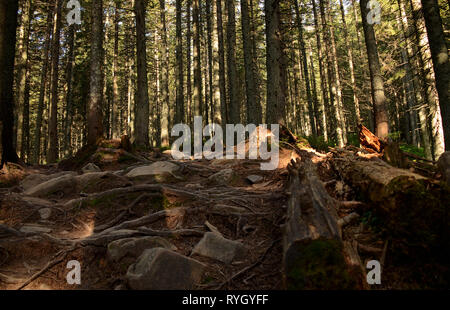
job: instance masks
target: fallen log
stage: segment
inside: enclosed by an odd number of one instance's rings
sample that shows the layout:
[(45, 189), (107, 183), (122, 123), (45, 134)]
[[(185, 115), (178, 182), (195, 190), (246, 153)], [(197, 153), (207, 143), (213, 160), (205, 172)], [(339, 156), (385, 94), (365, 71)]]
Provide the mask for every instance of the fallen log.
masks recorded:
[(384, 231), (394, 241), (391, 245), (399, 253), (409, 254), (413, 253), (422, 253), (426, 255), (426, 251), (433, 249), (445, 248), (447, 252), (450, 245), (448, 201), (450, 201), (450, 188), (441, 183), (414, 173), (408, 170), (396, 168), (377, 158), (368, 159), (347, 151), (335, 151), (329, 160), (332, 166), (347, 184), (353, 188), (357, 194), (356, 200), (366, 202), (366, 210), (374, 214), (379, 221), (380, 230)]
[(290, 175), (289, 191), (290, 195), (288, 202), (286, 223), (284, 227), (283, 244), (283, 260), (286, 288), (291, 289), (344, 289), (355, 288), (359, 281), (351, 276), (343, 252), (343, 248), (340, 230), (337, 220), (336, 208), (339, 203), (329, 196), (323, 184), (318, 178), (311, 160), (303, 163), (292, 160), (288, 168)]

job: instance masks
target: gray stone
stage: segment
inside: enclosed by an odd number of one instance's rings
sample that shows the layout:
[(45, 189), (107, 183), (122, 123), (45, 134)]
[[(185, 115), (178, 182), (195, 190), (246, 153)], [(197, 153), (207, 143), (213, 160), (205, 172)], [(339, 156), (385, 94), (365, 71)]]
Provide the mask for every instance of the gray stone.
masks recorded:
[(176, 247), (164, 238), (155, 236), (146, 236), (148, 237), (143, 237), (127, 238), (114, 241), (109, 244), (107, 249), (108, 257), (112, 260), (117, 262), (125, 258), (134, 258), (134, 260), (137, 258), (147, 249), (158, 247), (166, 248), (172, 250), (176, 250)]
[(231, 263), (234, 259), (241, 258), (245, 255), (247, 251), (245, 247), (242, 243), (235, 241), (227, 239), (217, 234), (212, 232), (207, 232), (197, 245), (193, 249), (192, 253), (211, 258), (226, 263)]
[(52, 179), (58, 178), (65, 175), (70, 175), (74, 176), (77, 175), (76, 172), (68, 171), (65, 171), (57, 173), (48, 175), (40, 174), (33, 174), (29, 175), (22, 180), (20, 184), (24, 190), (25, 191), (26, 191), (38, 185), (48, 181)]
[(48, 196), (54, 194), (61, 193), (67, 194), (73, 192), (76, 186), (76, 180), (74, 176), (69, 174), (55, 178), (51, 179), (34, 187), (30, 188), (24, 192), (25, 195), (37, 197), (43, 197)]
[(81, 169), (83, 173), (98, 172), (102, 171), (101, 170), (98, 166), (92, 163), (89, 163), (87, 164)]
[(208, 177), (208, 180), (212, 183), (218, 185), (228, 185), (232, 180), (234, 176), (234, 172), (233, 169), (224, 169)]
[(443, 180), (449, 184), (450, 184), (450, 151), (449, 151), (442, 153), (437, 162), (437, 164), (438, 168), (441, 174), (442, 174)]
[(265, 179), (261, 176), (257, 175), (249, 175), (248, 177), (247, 175), (247, 180), (249, 180), (252, 184), (256, 184), (261, 182)]
[(181, 255), (169, 250), (162, 248), (147, 249), (138, 259), (137, 262), (129, 267), (126, 276), (129, 285), (132, 289), (141, 290), (182, 290), (193, 289), (201, 279), (206, 266), (195, 260)]
[(49, 233), (53, 230), (50, 228), (36, 224), (24, 224), (20, 229), (21, 232), (26, 233)]
[(179, 170), (179, 166), (173, 163), (166, 161), (159, 161), (149, 165), (138, 167), (133, 169), (125, 175), (130, 178), (136, 178), (152, 176), (161, 175), (167, 174), (172, 175)]
[(43, 208), (39, 209), (39, 212), (41, 219), (46, 220), (50, 218), (52, 210), (51, 208)]
[(76, 177), (77, 185), (77, 192), (91, 193), (109, 190), (115, 188), (125, 187), (133, 184), (125, 177), (114, 174), (110, 172), (90, 172)]

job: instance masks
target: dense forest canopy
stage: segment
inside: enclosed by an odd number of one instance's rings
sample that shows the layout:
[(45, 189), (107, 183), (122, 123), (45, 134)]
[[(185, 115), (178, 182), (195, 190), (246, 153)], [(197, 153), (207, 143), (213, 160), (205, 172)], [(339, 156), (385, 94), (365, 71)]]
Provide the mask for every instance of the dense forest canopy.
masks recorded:
[[(448, 1), (389, 0), (298, 0), (290, 1), (268, 0), (205, 0), (65, 1), (10, 0), (2, 2), (1, 56), (15, 52), (14, 72), (6, 57), (2, 57), (1, 97), (5, 160), (16, 161), (14, 149), (22, 161), (29, 163), (52, 163), (74, 154), (86, 144), (95, 144), (99, 138), (118, 138), (127, 134), (138, 147), (170, 146), (170, 129), (177, 123), (193, 124), (193, 116), (203, 116), (204, 123), (283, 123), (295, 133), (305, 137), (316, 147), (337, 146), (357, 143), (358, 124), (362, 124), (383, 138), (400, 142), (402, 149), (435, 161), (449, 146), (449, 68), (448, 53), (450, 9)], [(16, 44), (7, 29), (14, 29), (14, 10), (17, 14)]]

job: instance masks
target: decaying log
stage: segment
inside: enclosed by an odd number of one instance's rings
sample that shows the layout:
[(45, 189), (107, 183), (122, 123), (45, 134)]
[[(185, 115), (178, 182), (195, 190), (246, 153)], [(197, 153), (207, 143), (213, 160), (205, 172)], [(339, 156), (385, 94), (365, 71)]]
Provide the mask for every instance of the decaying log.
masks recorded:
[(436, 181), (411, 172), (407, 170), (393, 167), (378, 158), (367, 159), (350, 152), (333, 152), (330, 161), (334, 168), (344, 181), (356, 191), (358, 200), (366, 202), (366, 206), (380, 221), (380, 228), (388, 234), (397, 250), (401, 249), (410, 254), (413, 249), (449, 247), (449, 227), (450, 219), (448, 209), (448, 201), (450, 201), (450, 189), (443, 184)]
[(336, 209), (338, 202), (329, 196), (323, 184), (318, 177), (311, 161), (301, 162), (292, 160), (288, 168), (290, 173), (289, 194), (286, 223), (284, 227), (283, 246), (283, 260), (286, 285), (288, 289), (343, 289), (355, 287), (356, 281), (351, 277), (344, 257), (340, 229), (337, 223)]
[(381, 140), (375, 135), (367, 128), (364, 125), (360, 124), (358, 125), (359, 133), (359, 140), (362, 147), (362, 148), (371, 153), (382, 153), (383, 149), (385, 146), (385, 142)]

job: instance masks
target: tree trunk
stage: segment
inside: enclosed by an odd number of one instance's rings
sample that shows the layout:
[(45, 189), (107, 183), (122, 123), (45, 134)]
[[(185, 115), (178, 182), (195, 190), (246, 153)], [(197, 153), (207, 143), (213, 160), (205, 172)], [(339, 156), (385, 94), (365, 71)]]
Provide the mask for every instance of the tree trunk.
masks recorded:
[(198, 116), (202, 116), (202, 103), (203, 99), (202, 88), (201, 62), (201, 53), (200, 30), (200, 15), (199, 0), (194, 0), (193, 5), (193, 14), (194, 36), (193, 42), (194, 48), (194, 82), (193, 105), (193, 117)]
[(102, 107), (103, 105), (103, 81), (104, 77), (103, 72), (103, 56), (104, 52), (103, 47), (103, 7), (102, 0), (93, 0), (92, 5), (92, 13), (91, 53), (90, 76), (90, 91), (88, 104), (87, 123), (88, 132), (87, 135), (87, 143), (94, 146), (103, 135)]
[(241, 0), (241, 18), (242, 34), (245, 70), (246, 91), (247, 111), (247, 124), (260, 124), (262, 120), (261, 102), (260, 102), (258, 82), (256, 74), (257, 74), (256, 61), (253, 48), (254, 43), (253, 42), (254, 38), (251, 34), (250, 17), (248, 2), (248, 0)]
[(285, 123), (286, 119), (286, 77), (285, 58), (282, 44), (282, 40), (280, 13), (280, 0), (264, 0), (266, 34), (266, 59), (267, 81), (266, 123), (269, 124)]
[(135, 140), (134, 142), (136, 146), (147, 148), (149, 145), (149, 101), (148, 90), (147, 67), (146, 44), (146, 24), (145, 20), (146, 6), (146, 0), (135, 0), (134, 8), (136, 21), (136, 32), (137, 38), (136, 42), (137, 54), (137, 87), (135, 109), (135, 120), (134, 124), (135, 128)]
[(69, 26), (69, 30), (67, 42), (68, 48), (67, 56), (66, 75), (66, 113), (64, 123), (64, 152), (71, 156), (72, 154), (72, 148), (71, 141), (72, 131), (73, 107), (73, 71), (73, 67), (75, 59), (74, 52), (75, 32), (74, 25)]
[(219, 78), (220, 100), (221, 113), (222, 119), (222, 123), (224, 124), (228, 123), (228, 115), (227, 94), (226, 90), (225, 63), (224, 38), (223, 31), (222, 5), (222, 0), (216, 0), (217, 25), (218, 41), (219, 66)]
[(112, 109), (111, 124), (111, 128), (112, 138), (119, 138), (121, 134), (120, 130), (119, 121), (119, 107), (118, 107), (120, 100), (118, 81), (118, 68), (119, 46), (119, 18), (120, 2), (116, 2), (115, 6), (114, 21), (114, 45), (113, 66), (112, 70), (113, 80), (113, 91), (111, 101)]
[(35, 164), (39, 163), (40, 156), (42, 124), (46, 91), (48, 71), (49, 57), (50, 42), (52, 27), (52, 15), (51, 10), (49, 5), (48, 10), (47, 23), (47, 27), (45, 41), (43, 44), (43, 48), (42, 59), (43, 59), (41, 75), (40, 82), (39, 97), (37, 110), (35, 131), (34, 132), (34, 145), (33, 158), (32, 162)]
[(48, 163), (56, 163), (59, 154), (58, 149), (58, 95), (59, 73), (60, 38), (60, 34), (62, 13), (62, 0), (58, 0), (55, 4), (55, 13), (53, 29), (52, 48), (52, 75), (51, 98), (49, 122), (49, 147), (47, 157)]
[(169, 146), (169, 106), (170, 102), (169, 97), (169, 53), (167, 39), (166, 11), (165, 4), (165, 0), (160, 0), (160, 18), (162, 30), (161, 35), (161, 43), (160, 47), (161, 51), (161, 95), (162, 99), (161, 128), (161, 146)]
[(311, 91), (311, 87), (309, 78), (308, 65), (305, 44), (303, 36), (303, 28), (302, 19), (299, 8), (298, 0), (294, 0), (294, 5), (295, 3), (296, 20), (299, 33), (299, 41), (301, 54), (301, 58), (303, 63), (304, 79), (307, 97), (309, 116), (309, 120), (313, 135), (317, 135), (316, 123), (318, 119), (318, 112), (317, 108), (314, 104), (312, 95)]
[(11, 162), (17, 163), (19, 161), (13, 142), (14, 118), (14, 96), (13, 92), (14, 70), (15, 47), (16, 39), (17, 18), (18, 6), (18, 0), (5, 0), (0, 2), (0, 90), (0, 119), (2, 123), (2, 128), (1, 132), (2, 138), (2, 156), (0, 166), (1, 170), (4, 164)]
[(346, 262), (344, 256), (340, 229), (337, 223), (337, 216), (336, 209), (338, 202), (329, 196), (323, 184), (318, 177), (311, 160), (309, 160), (303, 163), (293, 161), (288, 167), (290, 173), (287, 218), (283, 236), (283, 263), (286, 276), (286, 284), (288, 289), (347, 289), (356, 287), (356, 282), (349, 276)]
[(448, 51), (438, 4), (437, 0), (422, 0), (422, 9), (428, 36), (435, 77), (436, 87), (439, 98), (439, 104), (443, 123), (445, 146), (445, 151), (450, 151), (450, 65)]
[(228, 106), (228, 121), (232, 124), (240, 124), (240, 108), (238, 94), (238, 81), (236, 59), (236, 33), (235, 4), (235, 0), (226, 0), (227, 18), (227, 25), (226, 29), (227, 41), (227, 64), (228, 86), (229, 105)]
[(177, 79), (176, 90), (176, 103), (175, 122), (176, 124), (185, 122), (184, 101), (184, 81), (183, 58), (183, 51), (182, 28), (182, 0), (176, 0), (176, 45), (176, 75)]
[(347, 23), (346, 25), (345, 13), (343, 4), (343, 0), (339, 0), (340, 2), (340, 8), (343, 26), (344, 33), (345, 47), (347, 51), (348, 55), (349, 70), (350, 70), (351, 85), (353, 94), (353, 102), (355, 110), (356, 121), (356, 125), (361, 124), (361, 120), (359, 104), (359, 100), (357, 94), (357, 88), (355, 76), (354, 66), (353, 51), (349, 41)]
[(367, 52), (369, 64), (372, 93), (375, 127), (375, 134), (382, 139), (387, 139), (389, 132), (389, 122), (386, 104), (386, 99), (384, 91), (384, 84), (380, 65), (376, 40), (375, 35), (374, 26), (368, 23), (367, 19), (368, 11), (367, 6), (368, 0), (361, 0), (360, 3), (361, 13)]
[(331, 124), (330, 123), (329, 112), (329, 99), (327, 89), (327, 85), (326, 74), (325, 69), (323, 63), (323, 51), (321, 39), (319, 23), (316, 5), (315, 0), (312, 0), (313, 11), (314, 19), (315, 31), (317, 48), (319, 68), (320, 77), (322, 94), (323, 114), (322, 121), (323, 119), (323, 130), (324, 140), (328, 142), (328, 129), (327, 125)]

